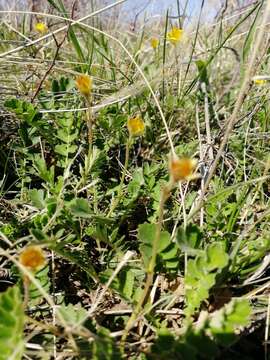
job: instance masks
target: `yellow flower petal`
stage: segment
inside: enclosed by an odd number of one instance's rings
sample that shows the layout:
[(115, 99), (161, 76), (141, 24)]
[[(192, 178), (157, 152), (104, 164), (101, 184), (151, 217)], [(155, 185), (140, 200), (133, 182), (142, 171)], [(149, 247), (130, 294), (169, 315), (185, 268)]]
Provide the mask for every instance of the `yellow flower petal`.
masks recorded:
[(92, 79), (89, 75), (85, 74), (81, 74), (83, 75), (79, 75), (76, 79), (76, 86), (81, 93), (81, 94), (85, 96), (89, 96), (91, 94), (92, 90)]
[(19, 262), (26, 267), (32, 270), (37, 270), (45, 265), (45, 256), (40, 246), (29, 246), (23, 250), (19, 257)]
[(263, 79), (255, 79), (254, 82), (254, 84), (259, 85), (265, 85), (267, 82), (267, 80)]
[(150, 41), (151, 46), (154, 50), (155, 49), (157, 48), (159, 44), (159, 40), (156, 38), (152, 38)]
[(181, 29), (177, 27), (173, 27), (167, 34), (167, 37), (170, 42), (174, 45), (175, 45), (179, 42), (180, 42), (183, 36), (183, 29)]
[(48, 30), (47, 26), (45, 26), (47, 25), (41, 22), (39, 22), (35, 24), (35, 30), (40, 33), (43, 34), (45, 34)]
[(188, 158), (172, 158), (170, 162), (170, 166), (169, 171), (170, 169), (170, 174), (174, 182), (191, 180), (196, 177), (197, 177), (197, 174), (194, 174), (195, 169), (197, 165), (197, 161), (196, 159)]
[(134, 116), (136, 117), (129, 118), (127, 122), (128, 132), (129, 130), (130, 136), (134, 137), (143, 135), (145, 127), (145, 125), (141, 117), (139, 116)]

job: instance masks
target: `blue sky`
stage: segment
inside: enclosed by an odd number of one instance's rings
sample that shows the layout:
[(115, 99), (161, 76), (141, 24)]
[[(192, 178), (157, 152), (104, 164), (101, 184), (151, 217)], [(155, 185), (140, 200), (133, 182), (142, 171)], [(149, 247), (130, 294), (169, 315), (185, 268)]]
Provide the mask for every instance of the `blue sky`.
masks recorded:
[[(124, 9), (128, 9), (130, 11), (135, 15), (137, 11), (142, 10), (146, 4), (150, 3), (145, 11), (150, 15), (161, 14), (165, 13), (168, 8), (171, 8), (170, 15), (177, 15), (177, 0), (150, 0), (152, 1), (146, 0), (127, 0), (126, 4), (124, 5)], [(199, 10), (201, 5), (201, 0), (188, 0), (188, 14), (195, 16)], [(185, 4), (186, 0), (180, 0), (180, 6), (183, 8)]]

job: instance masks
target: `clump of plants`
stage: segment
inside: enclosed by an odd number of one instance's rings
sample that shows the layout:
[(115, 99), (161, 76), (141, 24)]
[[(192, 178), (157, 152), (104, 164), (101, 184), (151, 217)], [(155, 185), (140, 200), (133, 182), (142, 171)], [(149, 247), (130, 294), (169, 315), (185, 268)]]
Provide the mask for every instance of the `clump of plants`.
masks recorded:
[[(0, 25), (1, 48), (0, 59), (5, 69), (4, 84), (6, 91), (0, 105), (4, 125), (0, 127), (1, 158), (0, 203), (0, 360), (15, 359), (211, 359), (254, 358), (255, 354), (267, 355), (269, 328), (269, 173), (269, 162), (268, 50), (265, 40), (270, 5), (263, 2), (252, 4), (237, 16), (229, 16), (230, 6), (223, 8), (214, 24), (203, 24), (201, 15), (194, 25), (187, 23), (185, 11), (175, 19), (167, 12), (158, 23), (141, 22), (140, 31), (132, 33), (127, 27), (108, 18), (102, 13), (116, 11), (123, 1), (104, 6), (95, 3), (87, 16), (76, 17), (76, 7), (68, 7), (60, 0), (49, 0), (50, 12), (37, 15), (21, 12), (15, 28), (2, 18)], [(17, 90), (16, 97), (7, 90)]]

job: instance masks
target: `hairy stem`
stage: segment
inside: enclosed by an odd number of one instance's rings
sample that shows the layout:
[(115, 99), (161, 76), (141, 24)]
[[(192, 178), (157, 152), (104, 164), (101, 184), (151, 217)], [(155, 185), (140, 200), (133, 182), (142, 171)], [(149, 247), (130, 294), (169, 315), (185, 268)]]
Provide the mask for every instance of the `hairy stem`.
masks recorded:
[(123, 170), (119, 186), (117, 194), (113, 201), (110, 209), (108, 213), (107, 217), (110, 217), (113, 212), (119, 203), (121, 197), (123, 192), (123, 187), (125, 178), (127, 171), (128, 164), (129, 160), (129, 154), (132, 137), (129, 137), (126, 144), (125, 159), (125, 161)]

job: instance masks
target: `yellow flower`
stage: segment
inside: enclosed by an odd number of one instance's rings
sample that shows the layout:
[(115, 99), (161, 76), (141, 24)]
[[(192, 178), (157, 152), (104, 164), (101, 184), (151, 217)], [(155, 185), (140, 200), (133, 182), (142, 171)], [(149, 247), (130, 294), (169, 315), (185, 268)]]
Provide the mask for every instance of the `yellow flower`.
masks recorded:
[(175, 45), (179, 42), (180, 42), (183, 36), (183, 30), (177, 27), (173, 27), (168, 33), (167, 36), (168, 40), (174, 45)]
[(169, 167), (171, 177), (174, 182), (183, 181), (187, 181), (192, 180), (198, 177), (198, 174), (195, 174), (194, 172), (197, 165), (197, 161), (196, 159), (188, 158), (179, 158), (175, 157), (171, 159), (170, 164), (170, 169)]
[(48, 29), (46, 25), (47, 24), (41, 23), (43, 22), (39, 22), (35, 24), (35, 30), (40, 33), (43, 34), (47, 33)]
[(153, 49), (156, 49), (157, 48), (159, 44), (159, 40), (156, 38), (152, 38), (150, 41), (150, 43)]
[(259, 85), (265, 85), (267, 82), (267, 80), (265, 79), (254, 79), (254, 84)]
[(78, 89), (81, 93), (83, 95), (87, 97), (90, 96), (92, 89), (92, 79), (89, 75), (85, 74), (83, 74), (78, 76), (77, 75), (76, 81), (76, 85)]
[(145, 127), (145, 125), (141, 117), (139, 116), (134, 116), (136, 117), (129, 118), (127, 122), (128, 132), (129, 130), (130, 136), (134, 137), (143, 135)]
[(41, 248), (41, 247), (32, 245), (34, 246), (29, 246), (23, 250), (19, 257), (19, 262), (26, 267), (34, 271), (39, 269), (43, 267), (45, 264), (45, 256)]

